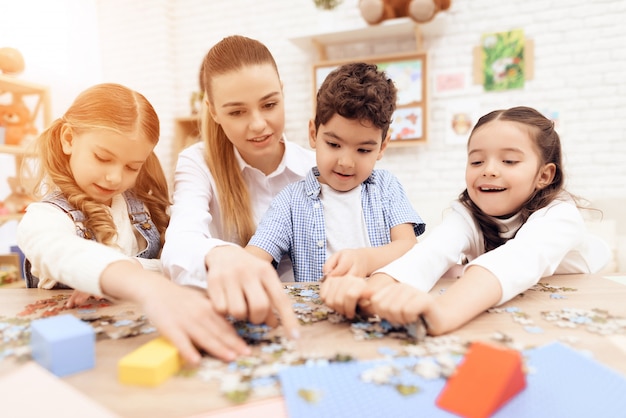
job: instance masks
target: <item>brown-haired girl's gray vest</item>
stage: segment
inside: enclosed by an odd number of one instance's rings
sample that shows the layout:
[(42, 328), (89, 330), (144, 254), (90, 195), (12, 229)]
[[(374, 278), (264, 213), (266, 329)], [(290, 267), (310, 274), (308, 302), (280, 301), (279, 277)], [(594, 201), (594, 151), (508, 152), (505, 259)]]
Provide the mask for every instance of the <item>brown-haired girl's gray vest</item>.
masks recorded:
[[(146, 239), (147, 245), (146, 249), (135, 256), (137, 257), (151, 259), (157, 258), (160, 251), (160, 235), (158, 230), (144, 206), (143, 202), (139, 201), (130, 191), (126, 191), (123, 196), (127, 204), (130, 221), (139, 233)], [(75, 209), (60, 192), (54, 192), (41, 200), (56, 205), (70, 216), (76, 225), (76, 234), (81, 237), (86, 239), (95, 240), (95, 234), (90, 230), (84, 227), (85, 216), (82, 211)], [(38, 287), (39, 279), (31, 274), (31, 264), (27, 258), (24, 262), (25, 281), (28, 288), (34, 288)], [(69, 287), (58, 282), (54, 287), (56, 289), (69, 289)]]

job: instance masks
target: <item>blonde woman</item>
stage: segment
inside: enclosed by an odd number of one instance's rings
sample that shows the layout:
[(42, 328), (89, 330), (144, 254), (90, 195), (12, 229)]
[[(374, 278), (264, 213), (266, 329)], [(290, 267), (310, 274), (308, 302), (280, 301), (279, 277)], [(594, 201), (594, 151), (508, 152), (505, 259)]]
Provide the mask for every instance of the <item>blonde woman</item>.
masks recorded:
[(270, 52), (261, 42), (242, 36), (229, 36), (212, 47), (204, 58), (200, 76), (205, 98), (202, 115), (202, 141), (186, 149), (179, 155), (175, 176), (173, 203), (162, 259), (166, 272), (178, 283), (206, 288), (213, 304), (220, 313), (255, 322), (275, 323), (274, 308), (278, 312), (288, 333), (297, 336), (297, 322), (289, 301), (280, 284), (279, 275), (286, 274), (290, 281), (291, 266), (284, 260), (280, 262), (278, 274), (272, 266), (243, 250), (255, 231), (256, 226), (274, 196), (288, 184), (302, 179), (315, 163), (314, 153), (286, 140), (284, 136), (285, 119), (283, 89), (275, 61)]

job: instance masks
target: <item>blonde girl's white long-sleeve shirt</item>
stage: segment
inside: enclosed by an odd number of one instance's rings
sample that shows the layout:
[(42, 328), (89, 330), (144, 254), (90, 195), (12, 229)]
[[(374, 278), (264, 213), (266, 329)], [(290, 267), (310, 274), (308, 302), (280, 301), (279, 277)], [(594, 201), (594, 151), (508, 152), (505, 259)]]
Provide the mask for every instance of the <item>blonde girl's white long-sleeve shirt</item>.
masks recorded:
[(502, 296), (498, 304), (502, 304), (536, 284), (541, 278), (555, 274), (594, 273), (600, 270), (609, 262), (611, 255), (608, 245), (588, 232), (581, 214), (573, 201), (563, 197), (534, 212), (520, 228), (519, 214), (505, 220), (496, 219), (500, 225), (501, 237), (515, 236), (499, 247), (488, 252), (484, 248), (483, 235), (467, 208), (457, 201), (453, 202), (450, 210), (440, 225), (431, 232), (427, 237), (398, 259), (377, 271), (387, 274), (399, 281), (413, 286), (423, 291), (429, 291), (443, 274), (457, 263), (463, 254), (469, 262), (464, 268), (475, 264), (489, 270), (499, 281), (502, 289)]
[[(205, 255), (214, 247), (232, 243), (244, 246), (248, 243), (239, 243), (237, 238), (224, 233), (221, 217), (221, 210), (214, 178), (205, 161), (204, 154), (204, 142), (199, 142), (182, 151), (179, 155), (175, 172), (173, 201), (170, 223), (166, 231), (165, 245), (161, 257), (164, 269), (171, 279), (180, 284), (206, 287)], [(249, 190), (255, 224), (259, 222), (274, 197), (288, 184), (302, 179), (315, 163), (315, 153), (289, 141), (284, 141), (285, 147), (283, 158), (276, 170), (268, 175), (247, 164), (235, 149), (235, 152), (239, 166)]]
[(110, 210), (117, 232), (117, 239), (114, 246), (108, 246), (76, 235), (76, 225), (70, 216), (56, 205), (44, 202), (36, 202), (29, 205), (17, 228), (17, 239), (18, 245), (32, 265), (32, 273), (39, 278), (39, 288), (52, 288), (58, 281), (75, 289), (95, 295), (102, 296), (100, 281), (101, 274), (111, 263), (121, 260), (135, 259), (141, 263), (144, 268), (161, 272), (161, 263), (159, 259), (143, 259), (134, 256), (146, 248), (147, 242), (132, 225), (129, 218), (127, 205), (122, 195), (118, 195), (113, 198)]

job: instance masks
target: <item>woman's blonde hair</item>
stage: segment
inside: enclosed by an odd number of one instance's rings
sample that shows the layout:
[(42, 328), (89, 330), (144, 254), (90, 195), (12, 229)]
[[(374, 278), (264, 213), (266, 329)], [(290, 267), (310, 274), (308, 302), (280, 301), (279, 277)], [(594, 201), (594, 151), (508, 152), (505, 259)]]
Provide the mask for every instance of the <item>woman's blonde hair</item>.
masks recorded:
[[(241, 245), (246, 245), (256, 230), (249, 191), (244, 180), (235, 155), (234, 148), (220, 125), (215, 122), (209, 113), (208, 108), (204, 104), (202, 114), (201, 131), (206, 150), (205, 160), (215, 180), (221, 211), (221, 219), (224, 226), (223, 233), (227, 236), (235, 235)], [(216, 75), (222, 75), (248, 66), (269, 64), (273, 66), (278, 76), (278, 70), (274, 58), (266, 46), (259, 41), (242, 36), (235, 35), (226, 37), (211, 48), (203, 60), (200, 72), (200, 84), (208, 101), (213, 104), (212, 77)]]
[[(79, 188), (71, 172), (68, 155), (63, 152), (61, 136), (64, 127), (70, 127), (75, 134), (97, 128), (106, 128), (122, 134), (140, 134), (156, 145), (158, 141), (160, 130), (158, 117), (153, 107), (143, 95), (119, 84), (106, 83), (93, 86), (82, 92), (74, 101), (63, 117), (55, 120), (39, 137), (35, 143), (40, 162), (35, 191), (39, 196), (57, 189), (62, 193), (69, 203), (85, 215), (84, 226), (94, 233), (98, 242), (111, 244), (116, 235), (116, 230), (112, 217), (104, 204), (93, 200)], [(169, 194), (166, 178), (156, 154), (152, 151), (140, 170), (135, 184), (130, 190), (145, 205), (161, 236), (161, 245), (163, 244), (165, 230), (169, 223)]]

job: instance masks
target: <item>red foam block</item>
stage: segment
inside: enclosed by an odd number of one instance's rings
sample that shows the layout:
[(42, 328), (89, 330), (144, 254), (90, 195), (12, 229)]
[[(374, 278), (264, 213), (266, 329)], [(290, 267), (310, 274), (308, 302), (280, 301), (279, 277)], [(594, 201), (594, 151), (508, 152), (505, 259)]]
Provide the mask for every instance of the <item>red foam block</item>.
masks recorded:
[(450, 377), (436, 401), (439, 407), (466, 418), (488, 418), (508, 401), (526, 387), (526, 380), (523, 368), (523, 362), (521, 354), (516, 350), (501, 348), (475, 341), (470, 347), (454, 374)]

